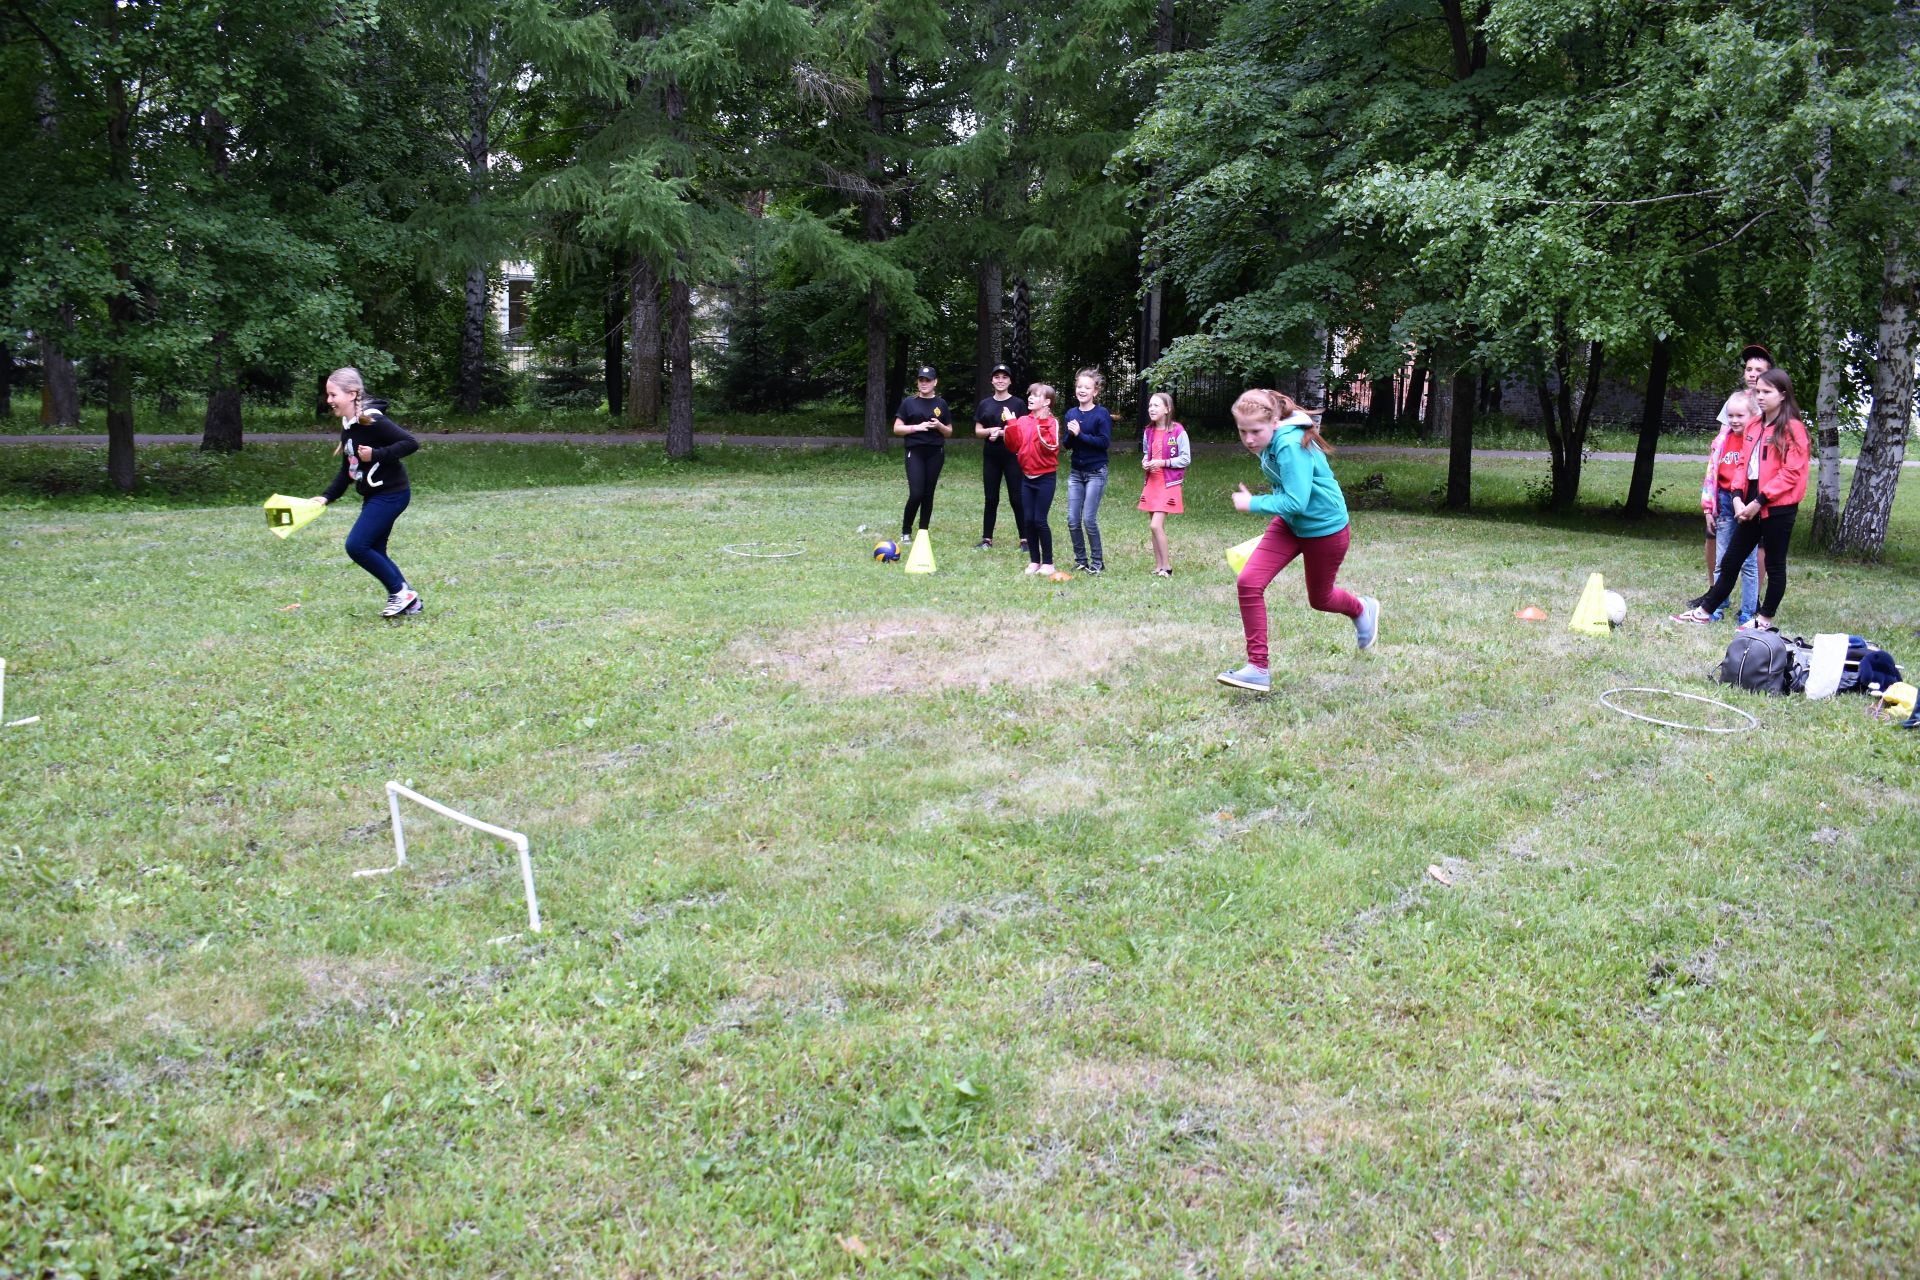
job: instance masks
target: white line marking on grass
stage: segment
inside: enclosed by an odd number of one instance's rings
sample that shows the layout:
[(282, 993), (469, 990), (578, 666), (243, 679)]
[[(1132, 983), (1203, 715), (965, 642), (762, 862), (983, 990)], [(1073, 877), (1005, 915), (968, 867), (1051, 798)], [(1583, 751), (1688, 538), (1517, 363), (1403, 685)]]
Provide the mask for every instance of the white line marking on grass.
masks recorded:
[[(788, 558), (804, 554), (806, 549), (803, 545), (796, 543), (766, 542), (742, 542), (722, 545), (721, 549), (724, 553), (746, 558)], [(762, 548), (791, 548), (782, 550), (762, 550)]]
[[(355, 870), (355, 878), (391, 874), (406, 865), (404, 832), (399, 800), (402, 796), (437, 813), (513, 845), (517, 850), (525, 891), (530, 931), (539, 933), (542, 929), (527, 836), (475, 818), (425, 796), (396, 780), (386, 782), (397, 861), (392, 867)], [(516, 935), (507, 935), (491, 941), (503, 941)]]

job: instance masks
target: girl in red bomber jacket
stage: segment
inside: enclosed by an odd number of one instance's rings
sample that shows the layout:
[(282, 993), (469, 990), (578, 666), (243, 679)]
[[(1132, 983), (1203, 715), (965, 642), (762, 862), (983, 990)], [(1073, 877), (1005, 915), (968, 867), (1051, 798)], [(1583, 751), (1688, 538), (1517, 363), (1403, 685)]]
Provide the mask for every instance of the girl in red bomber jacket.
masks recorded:
[(1806, 491), (1810, 453), (1809, 439), (1794, 397), (1791, 380), (1784, 370), (1773, 368), (1763, 373), (1753, 392), (1762, 412), (1745, 426), (1750, 436), (1758, 427), (1758, 446), (1748, 452), (1744, 493), (1733, 503), (1736, 523), (1712, 588), (1673, 620), (1685, 623), (1707, 623), (1737, 585), (1741, 565), (1756, 546), (1761, 547), (1767, 587), (1758, 612), (1744, 627), (1770, 630), (1786, 587), (1788, 546), (1798, 507)]

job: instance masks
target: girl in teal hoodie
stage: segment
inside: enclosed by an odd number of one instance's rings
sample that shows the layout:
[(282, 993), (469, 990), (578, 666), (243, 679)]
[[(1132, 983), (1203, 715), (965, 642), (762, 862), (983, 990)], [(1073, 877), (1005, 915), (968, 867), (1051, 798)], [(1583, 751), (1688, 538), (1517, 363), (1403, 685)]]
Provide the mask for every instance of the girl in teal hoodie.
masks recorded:
[(1335, 579), (1350, 542), (1350, 523), (1344, 497), (1326, 459), (1330, 451), (1312, 417), (1288, 396), (1273, 390), (1255, 389), (1243, 393), (1232, 407), (1241, 443), (1257, 457), (1272, 492), (1255, 496), (1242, 484), (1232, 498), (1235, 510), (1273, 517), (1266, 532), (1238, 576), (1238, 597), (1246, 639), (1247, 665), (1217, 676), (1221, 683), (1266, 694), (1271, 688), (1268, 654), (1268, 619), (1264, 593), (1273, 578), (1296, 557), (1303, 557), (1309, 604), (1316, 610), (1341, 614), (1353, 620), (1358, 648), (1369, 649), (1377, 637), (1379, 605), (1373, 597), (1357, 597), (1337, 585)]

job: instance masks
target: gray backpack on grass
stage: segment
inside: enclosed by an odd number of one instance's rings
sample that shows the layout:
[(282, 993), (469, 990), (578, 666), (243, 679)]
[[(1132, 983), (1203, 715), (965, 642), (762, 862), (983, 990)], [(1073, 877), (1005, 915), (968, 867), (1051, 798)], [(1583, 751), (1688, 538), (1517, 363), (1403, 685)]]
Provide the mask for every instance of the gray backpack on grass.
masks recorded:
[(1726, 651), (1718, 671), (1718, 679), (1722, 683), (1753, 691), (1785, 695), (1805, 687), (1810, 658), (1807, 650), (1792, 643), (1776, 631), (1747, 631), (1736, 633)]

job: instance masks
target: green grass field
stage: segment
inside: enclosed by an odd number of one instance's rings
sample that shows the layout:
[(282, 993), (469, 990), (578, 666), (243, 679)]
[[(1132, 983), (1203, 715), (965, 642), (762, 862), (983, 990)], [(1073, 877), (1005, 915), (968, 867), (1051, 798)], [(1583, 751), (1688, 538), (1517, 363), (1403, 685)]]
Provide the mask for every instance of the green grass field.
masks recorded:
[[(1172, 529), (1177, 577), (1155, 580), (1131, 480), (1116, 480), (1103, 513), (1112, 573), (1053, 587), (1020, 576), (1004, 511), (1001, 549), (977, 553), (978, 476), (958, 460), (941, 487), (932, 578), (867, 559), (904, 497), (897, 458), (737, 454), (669, 465), (654, 450), (437, 446), (410, 461), (419, 495), (392, 542), (428, 610), (405, 625), (378, 621), (382, 592), (340, 552), (352, 504), (284, 542), (267, 535), (258, 499), (322, 486), (325, 447), (274, 445), (204, 465), (194, 495), (75, 502), (0, 483), (7, 717), (41, 722), (0, 732), (0, 1276), (1058, 1276), (1903, 1274), (1920, 1258), (1920, 736), (1868, 721), (1859, 697), (1820, 703), (1726, 694), (1760, 723), (1743, 736), (1662, 731), (1595, 705), (1615, 685), (1704, 692), (1730, 627), (1686, 631), (1662, 621), (1703, 576), (1691, 467), (1661, 470), (1665, 515), (1629, 529), (1598, 510), (1554, 521), (1520, 501), (1545, 464), (1483, 464), (1476, 516), (1437, 513), (1432, 465), (1335, 459), (1350, 487), (1379, 471), (1342, 580), (1384, 601), (1380, 646), (1356, 655), (1346, 622), (1308, 612), (1296, 567), (1271, 592), (1277, 693), (1262, 702), (1212, 682), (1241, 652), (1224, 547), (1257, 531), (1224, 501), (1251, 461), (1204, 458)], [(1910, 482), (1884, 567), (1798, 554), (1782, 626), (1858, 631), (1913, 660), (1920, 501)], [(517, 869), (504, 847), (421, 811), (408, 813), (409, 868), (386, 879), (350, 875), (393, 860), (382, 785), (390, 778), (530, 835), (547, 930), (527, 934)], [(1571, 636), (1563, 623), (1589, 570), (1627, 594), (1630, 619), (1610, 640)], [(1624, 465), (1593, 464), (1586, 490), (1597, 509), (1625, 491)], [(798, 542), (792, 559), (739, 559), (723, 543)], [(15, 480), (51, 452), (10, 455)]]

